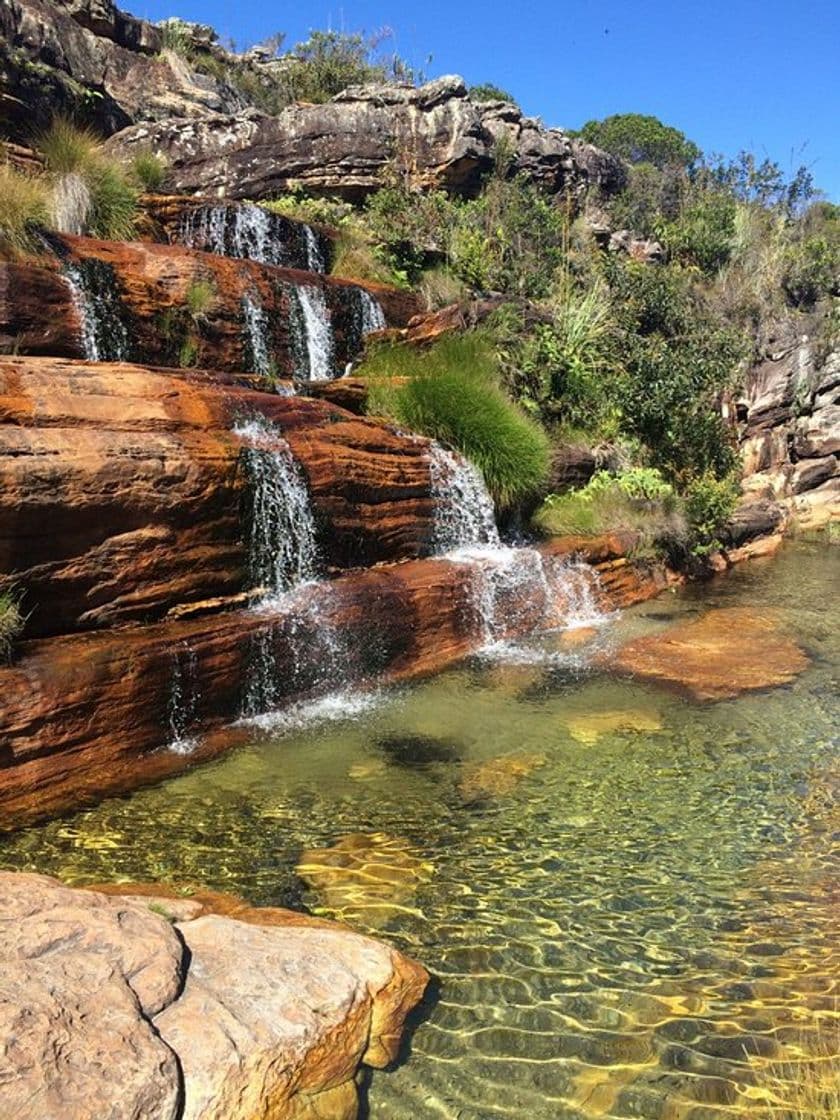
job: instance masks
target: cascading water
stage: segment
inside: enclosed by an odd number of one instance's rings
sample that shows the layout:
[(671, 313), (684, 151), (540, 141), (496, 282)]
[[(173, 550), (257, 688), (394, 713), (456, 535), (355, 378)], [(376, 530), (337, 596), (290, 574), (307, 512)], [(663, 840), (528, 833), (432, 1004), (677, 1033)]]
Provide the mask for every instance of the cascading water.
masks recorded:
[(248, 482), (251, 506), (248, 521), (248, 565), (251, 584), (268, 598), (278, 595), (301, 583), (316, 578), (318, 564), (315, 521), (304, 476), (288, 445), (266, 421), (251, 421), (235, 427), (234, 433), (243, 443), (242, 457)]
[(223, 256), (247, 259), (261, 263), (322, 273), (327, 271), (327, 256), (320, 235), (307, 225), (270, 212), (262, 207), (246, 203), (237, 205), (223, 205), (195, 207), (183, 213), (178, 233), (178, 240), (189, 247)]
[(300, 285), (293, 288), (291, 300), (291, 336), (298, 367), (298, 378), (302, 380), (322, 381), (332, 379), (335, 374), (335, 345), (332, 325), (323, 290), (319, 287)]
[(466, 459), (447, 450), (437, 443), (432, 443), (430, 450), (431, 491), (434, 503), (433, 526), (433, 544), (436, 553), (447, 553), (466, 546), (482, 545), (499, 546), (500, 540), (495, 520), (493, 503), (478, 469)]
[(170, 735), (170, 750), (182, 754), (189, 754), (195, 748), (195, 739), (190, 737), (189, 731), (194, 722), (200, 697), (198, 685), (198, 668), (196, 652), (185, 642), (181, 642), (173, 652), (167, 715)]
[(73, 302), (78, 312), (81, 324), (81, 339), (85, 356), (88, 361), (117, 361), (128, 360), (130, 353), (130, 344), (128, 331), (122, 317), (122, 309), (113, 271), (104, 261), (88, 260), (83, 262), (65, 264), (63, 276), (71, 291)]
[(250, 354), (251, 363), (253, 371), (265, 377), (271, 377), (274, 371), (269, 340), (269, 319), (265, 310), (251, 297), (246, 295), (242, 301), (242, 309), (245, 328), (245, 336)]
[(385, 329), (387, 324), (384, 312), (378, 300), (366, 289), (358, 288), (359, 311), (362, 337), (372, 332)]
[(493, 503), (479, 471), (468, 461), (433, 442), (430, 454), (431, 491), (434, 500), (433, 537), (436, 553), (471, 567), (472, 605), (483, 649), (501, 652), (512, 621), (527, 618), (529, 630), (534, 633), (594, 625), (604, 620), (597, 606), (595, 573), (586, 565), (574, 565), (544, 556), (535, 548), (502, 546), (495, 520)]

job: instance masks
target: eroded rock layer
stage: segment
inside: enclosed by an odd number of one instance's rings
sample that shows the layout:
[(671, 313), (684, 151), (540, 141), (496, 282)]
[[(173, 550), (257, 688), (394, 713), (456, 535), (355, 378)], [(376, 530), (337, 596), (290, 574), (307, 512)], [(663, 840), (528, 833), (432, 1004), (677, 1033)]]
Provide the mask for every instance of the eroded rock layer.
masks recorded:
[(329, 403), (254, 391), (227, 383), (217, 374), (152, 369), (121, 363), (85, 363), (52, 358), (0, 358), (0, 589), (14, 585), (22, 595), (31, 636), (158, 618), (183, 605), (228, 597), (247, 590), (245, 502), (247, 480), (242, 464), (243, 441), (232, 431), (236, 423), (259, 415), (274, 425), (303, 469), (319, 529), (318, 542), (323, 570), (422, 555), (430, 550), (432, 508), (427, 440), (402, 437), (386, 426), (350, 414)]

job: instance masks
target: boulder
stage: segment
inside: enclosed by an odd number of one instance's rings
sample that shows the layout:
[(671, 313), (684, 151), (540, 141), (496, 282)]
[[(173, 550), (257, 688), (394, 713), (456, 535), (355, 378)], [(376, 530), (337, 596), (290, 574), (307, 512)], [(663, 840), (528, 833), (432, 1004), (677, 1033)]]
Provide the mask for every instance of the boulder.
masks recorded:
[[(383, 944), (334, 924), (281, 910), (250, 908), (235, 900), (200, 895), (200, 900), (169, 898), (166, 888), (119, 893), (69, 889), (47, 877), (1, 872), (0, 883), (0, 1030), (3, 1040), (0, 1111), (23, 1120), (76, 1120), (105, 1117), (115, 1120), (243, 1120), (269, 1115), (276, 1120), (353, 1120), (357, 1114), (356, 1072), (361, 1062), (380, 1068), (395, 1060), (406, 1015), (420, 1001), (429, 976), (422, 967)], [(219, 901), (235, 918), (207, 912)]]
[(738, 547), (758, 537), (773, 534), (784, 520), (785, 514), (784, 509), (776, 502), (765, 499), (741, 501), (723, 531), (724, 544), (731, 547)]
[(149, 146), (166, 154), (170, 166), (169, 183), (174, 190), (209, 197), (261, 199), (297, 189), (359, 201), (382, 185), (395, 158), (417, 189), (440, 188), (462, 195), (474, 196), (494, 162), (495, 147), (503, 138), (513, 152), (511, 172), (522, 172), (549, 192), (577, 197), (590, 186), (609, 193), (623, 183), (623, 165), (611, 156), (571, 140), (560, 130), (546, 128), (511, 105), (472, 103), (462, 78), (447, 75), (423, 86), (393, 85), (352, 87), (325, 104), (292, 106), (271, 117), (252, 109), (235, 115), (208, 115), (190, 122), (174, 119), (129, 127), (108, 141), (113, 151), (127, 154)]
[(800, 418), (793, 427), (792, 442), (794, 452), (800, 458), (813, 458), (831, 455), (840, 455), (840, 405), (827, 405), (809, 416)]
[(765, 613), (758, 614), (747, 608), (734, 607), (713, 610), (694, 620), (677, 624), (658, 633), (638, 638), (621, 647), (609, 661), (611, 667), (638, 679), (668, 685), (698, 701), (730, 699), (743, 693), (789, 683), (809, 665), (809, 659), (793, 639), (779, 632), (777, 620)]

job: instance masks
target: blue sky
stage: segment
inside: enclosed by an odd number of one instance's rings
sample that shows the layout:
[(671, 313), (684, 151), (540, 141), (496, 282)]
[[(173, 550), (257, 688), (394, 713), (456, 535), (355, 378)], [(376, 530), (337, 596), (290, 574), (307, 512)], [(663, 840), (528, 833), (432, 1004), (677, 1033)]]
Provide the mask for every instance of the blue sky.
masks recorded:
[(799, 0), (798, 4), (776, 0), (673, 0), (635, 0), (630, 4), (614, 0), (534, 0), (496, 5), (469, 0), (428, 0), (414, 4), (364, 0), (352, 4), (321, 0), (293, 6), (209, 0), (121, 0), (124, 7), (153, 21), (171, 15), (212, 24), (223, 38), (233, 38), (240, 48), (283, 30), (288, 45), (304, 38), (313, 27), (371, 31), (390, 26), (398, 52), (430, 75), (461, 73), (469, 83), (492, 81), (514, 94), (526, 112), (540, 116), (548, 124), (570, 127), (617, 112), (646, 112), (680, 128), (704, 150), (734, 154), (744, 146), (778, 161), (786, 170), (807, 163), (818, 185), (833, 201), (840, 201), (840, 1)]

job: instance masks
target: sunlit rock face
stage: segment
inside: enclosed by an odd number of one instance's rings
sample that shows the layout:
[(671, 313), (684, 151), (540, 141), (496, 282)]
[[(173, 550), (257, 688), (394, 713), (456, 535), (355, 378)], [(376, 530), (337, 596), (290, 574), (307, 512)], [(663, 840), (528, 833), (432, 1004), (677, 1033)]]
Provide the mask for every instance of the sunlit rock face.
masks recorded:
[(761, 498), (779, 502), (798, 528), (817, 528), (840, 516), (840, 353), (834, 351), (825, 356), (816, 352), (808, 337), (797, 332), (792, 323), (780, 323), (766, 345), (764, 359), (749, 371), (741, 407), (743, 416), (742, 445), (746, 499)]
[(151, 146), (166, 153), (170, 168), (168, 183), (174, 190), (210, 197), (264, 199), (297, 187), (316, 194), (330, 194), (356, 201), (383, 185), (385, 171), (395, 156), (404, 161), (417, 188), (440, 188), (467, 196), (477, 194), (483, 177), (492, 169), (497, 145), (503, 138), (513, 152), (512, 172), (520, 171), (549, 192), (576, 196), (591, 186), (608, 194), (622, 188), (625, 173), (620, 161), (522, 114), (515, 105), (499, 102), (480, 104), (471, 101), (462, 78), (448, 75), (420, 87), (394, 85), (353, 87), (321, 105), (296, 105), (270, 117), (254, 110), (230, 115), (209, 115), (193, 120), (173, 119), (129, 127), (109, 141), (113, 151), (127, 153)]
[(210, 913), (207, 902), (159, 895), (129, 897), (68, 888), (44, 876), (1, 873), (0, 882), (0, 953), (4, 977), (1, 1019), (6, 1038), (14, 1037), (14, 1057), (0, 1085), (2, 1115), (31, 1115), (32, 1100), (50, 1120), (75, 1120), (82, 1115), (110, 1116), (118, 1120), (193, 1118), (199, 1120), (247, 1120), (266, 1114), (284, 1120), (323, 1115), (349, 1120), (357, 1115), (356, 1071), (361, 1062), (379, 1068), (395, 1059), (407, 1012), (420, 1000), (429, 977), (421, 966), (389, 947), (337, 925), (280, 910), (239, 907), (236, 918)]
[(642, 680), (648, 680), (675, 688), (696, 700), (720, 700), (732, 698), (744, 693), (789, 683), (809, 665), (809, 659), (797, 643), (778, 629), (776, 621), (766, 613), (758, 614), (746, 608), (733, 607), (713, 610), (697, 619), (630, 642), (621, 648), (610, 662), (615, 668)]

